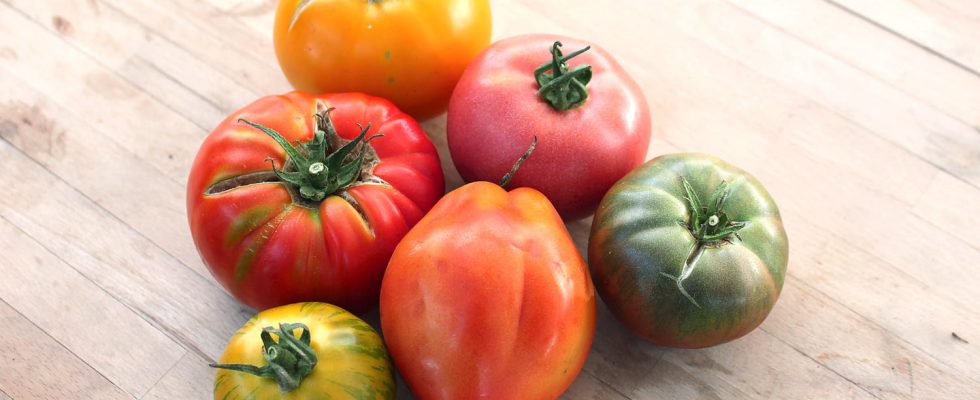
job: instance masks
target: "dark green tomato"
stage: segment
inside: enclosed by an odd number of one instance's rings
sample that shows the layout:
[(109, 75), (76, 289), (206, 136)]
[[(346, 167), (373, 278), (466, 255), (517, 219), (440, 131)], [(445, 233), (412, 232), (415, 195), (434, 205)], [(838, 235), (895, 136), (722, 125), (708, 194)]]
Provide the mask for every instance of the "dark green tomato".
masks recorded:
[(590, 267), (597, 290), (614, 315), (633, 332), (658, 345), (688, 348), (708, 347), (736, 339), (756, 328), (768, 315), (781, 292), (788, 258), (788, 243), (778, 209), (769, 194), (755, 178), (743, 171), (714, 157), (698, 154), (672, 154), (653, 159), (630, 173), (612, 187), (602, 201), (594, 218), (589, 243)]

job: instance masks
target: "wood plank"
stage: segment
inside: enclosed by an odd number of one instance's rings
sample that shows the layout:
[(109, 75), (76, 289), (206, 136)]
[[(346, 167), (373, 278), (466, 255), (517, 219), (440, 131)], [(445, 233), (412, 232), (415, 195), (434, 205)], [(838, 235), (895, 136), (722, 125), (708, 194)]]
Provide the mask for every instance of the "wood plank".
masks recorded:
[[(929, 104), (974, 127), (980, 126), (980, 77), (945, 61), (926, 50), (868, 22), (861, 17), (821, 0), (802, 0), (791, 3), (771, 0), (728, 0), (737, 6), (777, 28), (803, 41), (807, 44), (849, 64), (877, 79)], [(793, 59), (794, 64), (800, 61)]]
[[(0, 35), (0, 47), (8, 41), (15, 54), (32, 54), (3, 64), (0, 69), (24, 79), (0, 81), (0, 101), (7, 106), (5, 120), (16, 126), (24, 121), (37, 125), (40, 136), (17, 135), (25, 151), (71, 179), (83, 191), (124, 221), (152, 239), (203, 277), (210, 278), (193, 246), (186, 224), (184, 190), (187, 171), (199, 143), (205, 133), (181, 116), (163, 106), (113, 73), (92, 62), (79, 51), (16, 14), (4, 6), (0, 6), (0, 30), (15, 29), (10, 35), (32, 37), (33, 42)], [(82, 120), (94, 128), (75, 131), (79, 138), (77, 143), (88, 148), (78, 153), (66, 154), (61, 146), (67, 127)], [(154, 182), (138, 188), (144, 206), (133, 207), (133, 182)], [(120, 148), (105, 157), (93, 158), (91, 154), (101, 154), (101, 148)], [(49, 142), (40, 147), (26, 144), (45, 140)], [(117, 179), (104, 179), (110, 173), (118, 174)], [(34, 50), (32, 43), (42, 43), (40, 50)], [(72, 116), (71, 121), (53, 116)], [(99, 90), (99, 95), (90, 95), (92, 90)], [(37, 109), (43, 100), (45, 110)], [(53, 69), (48, 63), (61, 64)], [(153, 213), (146, 213), (147, 207), (153, 208)], [(62, 77), (66, 83), (56, 84)], [(143, 116), (153, 116), (152, 122)]]
[(62, 108), (87, 117), (86, 121), (128, 150), (144, 157), (144, 161), (165, 173), (179, 184), (186, 182), (186, 166), (190, 164), (198, 145), (206, 133), (173, 111), (168, 109), (134, 86), (120, 79), (111, 71), (84, 55), (54, 34), (44, 29), (7, 5), (0, 6), (0, 47), (6, 47), (15, 54), (23, 55), (4, 64), (10, 73), (56, 101)]
[(629, 397), (617, 392), (615, 388), (599, 380), (584, 370), (576, 380), (559, 398), (567, 400), (598, 400), (602, 399), (617, 400), (629, 400)]
[(961, 305), (936, 294), (938, 288), (930, 287), (912, 279), (897, 269), (833, 233), (820, 230), (803, 216), (788, 213), (786, 222), (812, 233), (805, 241), (796, 241), (793, 251), (795, 263), (789, 274), (797, 283), (818, 291), (851, 312), (858, 314), (878, 327), (899, 337), (910, 347), (921, 351), (947, 367), (950, 375), (973, 377), (974, 385), (980, 385), (980, 365), (976, 364), (980, 351), (976, 346), (965, 346), (951, 336), (952, 331), (967, 337), (980, 337), (980, 312), (972, 307)]
[(291, 88), (279, 70), (270, 38), (271, 32), (259, 35), (238, 21), (199, 1), (187, 0), (175, 0), (164, 4), (156, 1), (96, 0), (105, 7), (115, 9), (160, 35), (165, 37), (208, 65), (219, 66), (222, 71), (241, 86), (263, 94), (279, 93), (287, 91)]
[[(22, 399), (59, 398), (72, 399), (79, 398), (112, 400), (135, 398), (110, 382), (98, 372), (81, 360), (5, 302), (0, 299), (0, 324), (3, 328), (4, 340), (0, 342), (0, 356), (6, 367), (0, 370), (0, 399), (18, 398)], [(10, 226), (0, 220), (0, 226)]]
[[(862, 317), (845, 309), (827, 298), (811, 291), (794, 277), (790, 277), (779, 304), (763, 325), (765, 331), (779, 336), (781, 340), (793, 343), (794, 348), (859, 385), (877, 398), (887, 399), (938, 398), (968, 398), (971, 393), (978, 393), (980, 386), (961, 371), (944, 366), (898, 339), (892, 332), (864, 323)], [(806, 340), (800, 340), (800, 336), (807, 336)]]
[[(599, 321), (593, 350), (586, 365), (586, 371), (630, 398), (824, 398), (874, 398), (871, 394), (800, 352), (766, 329), (769, 322), (764, 323), (763, 327), (736, 341), (712, 348), (696, 350), (672, 349), (653, 346), (627, 331), (613, 317), (600, 302), (598, 315)], [(788, 308), (784, 299), (776, 307)]]
[(172, 369), (141, 399), (146, 400), (200, 399), (213, 398), (213, 388), (214, 370), (207, 366), (210, 361), (204, 360), (192, 353), (186, 353)]
[[(210, 279), (203, 278), (158, 247), (87, 197), (29, 159), (4, 141), (0, 147), (0, 155), (5, 161), (5, 174), (0, 175), (0, 183), (11, 193), (45, 193), (45, 196), (0, 196), (0, 215), (37, 240), (44, 243), (47, 249), (76, 268), (79, 272), (109, 292), (152, 324), (186, 347), (207, 357), (216, 357), (226, 344), (227, 335), (236, 330), (253, 312), (237, 303)], [(76, 134), (83, 137), (93, 134), (84, 123), (78, 123), (62, 137), (63, 154), (101, 154), (102, 159), (116, 161), (115, 156), (123, 151), (106, 144), (99, 149), (85, 149), (93, 144), (89, 141), (76, 139)], [(126, 171), (137, 171), (139, 163), (128, 162), (133, 168), (127, 170), (127, 161), (118, 161), (115, 167), (105, 170), (100, 177), (102, 181), (130, 182)], [(20, 124), (18, 128), (25, 136), (45, 136), (30, 126)], [(39, 113), (50, 113), (49, 102), (39, 102)], [(153, 214), (153, 209), (137, 204), (146, 214)], [(91, 227), (99, 227), (99, 234), (93, 236)], [(87, 183), (92, 184), (98, 179), (88, 179)]]
[[(748, 66), (760, 74), (812, 99), (817, 103), (845, 117), (858, 125), (930, 162), (980, 188), (980, 136), (974, 127), (949, 116), (904, 93), (885, 82), (867, 78), (867, 74), (786, 34), (728, 5), (705, 1), (673, 3), (655, 9), (650, 6), (634, 10), (652, 18), (668, 14), (675, 17), (663, 21), (719, 52)], [(978, 110), (980, 103), (974, 103), (973, 108)]]
[[(0, 298), (112, 382), (133, 396), (142, 396), (186, 351), (83, 275), (48, 251), (38, 239), (12, 225), (7, 216), (12, 211), (2, 207), (0, 211), (0, 260), (5, 264), (4, 279), (0, 281)], [(0, 194), (4, 197), (16, 197), (17, 193), (5, 187)], [(11, 150), (6, 143), (0, 143), (0, 152), (5, 153)], [(101, 340), (108, 336), (113, 340)]]
[(980, 49), (976, 45), (976, 41), (980, 34), (980, 5), (971, 0), (941, 0), (924, 2), (911, 0), (902, 0), (885, 2), (865, 0), (827, 0), (834, 4), (866, 19), (881, 27), (925, 48), (975, 74), (980, 75)]
[(980, 191), (956, 178), (945, 173), (940, 173), (921, 192), (921, 196), (912, 209), (913, 213), (933, 225), (940, 227), (966, 242), (975, 248), (980, 250), (980, 235), (973, 233), (976, 227), (980, 225)]

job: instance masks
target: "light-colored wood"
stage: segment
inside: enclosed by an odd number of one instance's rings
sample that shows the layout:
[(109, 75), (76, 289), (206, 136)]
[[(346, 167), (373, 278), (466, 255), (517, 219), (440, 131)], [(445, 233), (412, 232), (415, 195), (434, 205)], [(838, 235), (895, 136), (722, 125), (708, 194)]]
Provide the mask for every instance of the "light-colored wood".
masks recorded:
[[(20, 217), (4, 210), (0, 217), (0, 261), (16, 268), (7, 268), (0, 286), (0, 298), (99, 373), (134, 397), (142, 396), (175, 363), (185, 350), (135, 313), (114, 299), (104, 290), (45, 249), (43, 239), (31, 235), (15, 226), (11, 221)], [(9, 146), (1, 142), (0, 154), (12, 158)], [(24, 179), (28, 174), (16, 173), (17, 178)]]
[[(979, 284), (980, 242), (974, 228), (980, 221), (980, 77), (967, 69), (980, 44), (960, 40), (973, 29), (972, 21), (939, 13), (933, 3), (919, 10), (955, 36), (920, 41), (907, 4), (856, 11), (859, 6), (807, 0), (790, 4), (763, 0), (622, 2), (600, 7), (581, 2), (494, 0), (495, 38), (528, 32), (553, 32), (590, 39), (612, 51), (645, 90), (656, 122), (650, 157), (675, 150), (714, 153), (756, 174), (779, 202), (790, 237), (791, 259), (784, 295), (768, 320), (748, 337), (720, 347), (695, 351), (657, 348), (626, 332), (600, 303), (598, 333), (585, 369), (563, 398), (971, 398), (980, 392), (980, 335)], [(185, 225), (183, 183), (199, 142), (224, 115), (262, 95), (284, 92), (290, 88), (278, 70), (271, 44), (272, 0), (129, 0), (51, 1), (3, 0), (0, 4), (0, 140), (0, 245), (4, 280), (0, 284), (0, 333), (18, 338), (4, 354), (44, 354), (63, 363), (52, 375), (82, 392), (68, 393), (31, 373), (32, 363), (0, 370), (0, 398), (209, 398), (213, 374), (205, 365), (219, 356), (228, 337), (252, 311), (237, 304), (212, 280), (198, 258)], [(449, 189), (461, 185), (445, 144), (445, 116), (422, 123), (440, 151)], [(589, 219), (568, 223), (579, 249), (585, 251)], [(111, 343), (93, 333), (124, 325), (132, 330)], [(967, 15), (972, 2), (945, 5)], [(366, 318), (377, 327), (376, 312)]]
[(3, 327), (4, 340), (0, 344), (0, 354), (7, 367), (0, 370), (0, 398), (26, 399), (59, 398), (84, 398), (113, 400), (135, 398), (113, 384), (51, 337), (41, 328), (34, 324), (5, 302), (0, 301), (0, 321)]
[(973, 0), (945, 0), (927, 1), (905, 0), (828, 0), (833, 3), (921, 46), (948, 60), (976, 73), (980, 73), (980, 49), (975, 45), (980, 34), (980, 3)]
[(162, 400), (206, 398), (213, 389), (214, 370), (206, 365), (210, 363), (193, 353), (187, 352), (159, 382), (141, 399), (148, 400)]
[(733, 4), (772, 25), (776, 29), (784, 31), (811, 46), (859, 69), (881, 81), (928, 103), (937, 109), (974, 126), (980, 126), (980, 82), (975, 74), (924, 51), (913, 43), (869, 23), (861, 17), (824, 0), (799, 0), (791, 2), (772, 0), (730, 0)]

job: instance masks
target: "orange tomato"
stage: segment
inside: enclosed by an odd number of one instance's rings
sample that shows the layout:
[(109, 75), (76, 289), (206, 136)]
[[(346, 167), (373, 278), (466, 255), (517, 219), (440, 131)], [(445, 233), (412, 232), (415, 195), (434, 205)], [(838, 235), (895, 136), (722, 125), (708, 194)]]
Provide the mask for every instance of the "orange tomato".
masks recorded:
[(288, 80), (297, 89), (317, 93), (340, 92), (361, 92), (389, 99), (402, 110), (417, 118), (430, 118), (443, 112), (456, 82), (469, 62), (489, 44), (491, 33), (490, 5), (488, 0), (431, 0), (427, 1), (343, 0), (281, 0), (277, 9), (274, 32), (274, 44), (280, 65)]
[(596, 310), (594, 290), (589, 273), (559, 215), (543, 194), (531, 188), (519, 188), (509, 192), (489, 182), (473, 182), (446, 195), (398, 244), (384, 277), (380, 300), (382, 329), (394, 361), (414, 394), (420, 399), (555, 399), (574, 381), (586, 360), (594, 334)]

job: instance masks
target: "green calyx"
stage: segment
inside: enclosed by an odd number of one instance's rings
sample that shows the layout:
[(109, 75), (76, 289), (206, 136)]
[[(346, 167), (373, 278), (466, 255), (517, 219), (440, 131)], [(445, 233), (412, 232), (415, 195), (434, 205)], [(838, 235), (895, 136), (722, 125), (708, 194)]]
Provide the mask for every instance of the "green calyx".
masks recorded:
[[(243, 364), (209, 364), (210, 367), (244, 372), (262, 377), (275, 379), (280, 389), (284, 393), (292, 391), (299, 387), (303, 379), (312, 372), (317, 363), (317, 355), (310, 345), (310, 330), (306, 325), (299, 323), (279, 324), (278, 330), (270, 326), (264, 328), (261, 334), (261, 338), (263, 342), (263, 355), (267, 362), (265, 366), (260, 367)], [(296, 338), (292, 332), (297, 329), (302, 329), (300, 337)], [(278, 335), (278, 342), (273, 339), (272, 334)]]
[(715, 190), (707, 204), (703, 204), (701, 200), (691, 185), (685, 178), (681, 177), (682, 183), (686, 192), (686, 197), (689, 207), (689, 221), (678, 221), (679, 224), (688, 228), (696, 242), (678, 275), (672, 275), (665, 272), (660, 272), (661, 275), (673, 281), (680, 293), (697, 308), (702, 308), (694, 296), (686, 290), (682, 283), (693, 273), (696, 263), (703, 253), (706, 247), (713, 247), (732, 242), (733, 237), (740, 239), (737, 232), (746, 226), (748, 222), (732, 221), (723, 210), (724, 203), (730, 193), (730, 188), (724, 180)]
[(272, 168), (279, 179), (291, 186), (306, 202), (318, 203), (329, 195), (354, 183), (360, 175), (364, 158), (364, 146), (374, 139), (383, 135), (377, 134), (364, 139), (370, 128), (370, 124), (362, 128), (360, 133), (356, 138), (342, 146), (333, 146), (332, 143), (339, 143), (339, 137), (330, 119), (329, 112), (333, 109), (327, 109), (315, 115), (314, 137), (309, 141), (295, 146), (273, 129), (244, 119), (239, 120), (260, 130), (274, 139), (287, 154), (287, 162), (283, 169), (277, 168), (272, 158), (267, 158), (272, 164)]
[(714, 192), (707, 204), (703, 204), (701, 200), (688, 181), (682, 177), (682, 182), (687, 195), (685, 198), (689, 205), (689, 221), (683, 224), (689, 229), (693, 237), (698, 241), (699, 245), (711, 245), (725, 243), (731, 243), (733, 237), (740, 239), (737, 232), (748, 224), (747, 222), (739, 221), (732, 221), (722, 209), (725, 201), (730, 193), (730, 187), (724, 181), (716, 187)]
[(583, 104), (588, 97), (588, 91), (586, 87), (592, 77), (591, 65), (579, 65), (570, 71), (567, 61), (589, 50), (590, 46), (584, 48), (567, 55), (563, 56), (560, 48), (563, 44), (559, 41), (555, 41), (551, 49), (552, 60), (541, 65), (534, 72), (534, 76), (539, 88), (538, 93), (546, 102), (558, 111), (565, 111)]

